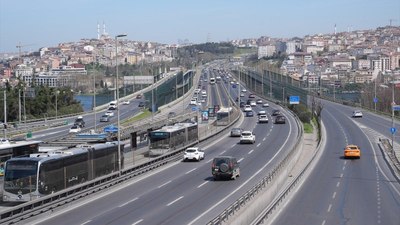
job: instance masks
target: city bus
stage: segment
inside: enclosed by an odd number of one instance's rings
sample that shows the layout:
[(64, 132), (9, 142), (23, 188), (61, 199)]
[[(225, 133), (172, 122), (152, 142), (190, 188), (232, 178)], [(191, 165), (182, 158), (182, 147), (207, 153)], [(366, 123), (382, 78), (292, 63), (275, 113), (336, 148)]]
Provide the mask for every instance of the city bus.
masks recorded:
[[(118, 142), (108, 142), (106, 143), (78, 146), (74, 148), (64, 150), (56, 151), (33, 153), (28, 156), (12, 158), (7, 161), (5, 165), (4, 181), (3, 186), (3, 202), (26, 202), (73, 186), (119, 170), (118, 159)], [(121, 168), (123, 168), (123, 154), (119, 154), (121, 158)], [(121, 152), (125, 146), (121, 143)]]
[(15, 157), (27, 155), (34, 153), (38, 153), (39, 151), (39, 145), (42, 141), (12, 141), (5, 139), (0, 139), (0, 168), (2, 168), (3, 167), (5, 162), (9, 159)]
[(223, 108), (219, 109), (216, 113), (217, 120), (216, 121), (216, 125), (219, 126), (223, 125), (221, 126), (227, 125), (229, 124), (232, 112), (232, 107), (228, 107), (230, 108)]
[(171, 126), (165, 126), (160, 129), (150, 132), (148, 136), (150, 140), (149, 155), (152, 156), (156, 156), (164, 154), (168, 152), (176, 149), (182, 147), (198, 142), (198, 127), (197, 123), (178, 123)]

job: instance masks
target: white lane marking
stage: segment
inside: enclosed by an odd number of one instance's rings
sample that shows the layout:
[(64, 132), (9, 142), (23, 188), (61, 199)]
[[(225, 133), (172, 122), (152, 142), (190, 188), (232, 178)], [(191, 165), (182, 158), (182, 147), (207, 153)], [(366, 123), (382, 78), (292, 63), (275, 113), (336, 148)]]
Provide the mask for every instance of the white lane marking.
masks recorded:
[(242, 158), (237, 161), (240, 162), (245, 158)]
[(262, 144), (260, 143), (256, 145), (258, 146), (256, 147), (258, 147)]
[(201, 184), (196, 187), (199, 188), (208, 183), (210, 181), (206, 181)]
[(264, 137), (263, 140), (264, 142), (266, 139), (266, 137)]
[(250, 154), (255, 150), (252, 150), (247, 153)]
[(326, 221), (324, 219), (321, 225), (325, 225)]
[(185, 174), (188, 174), (192, 172), (198, 168), (193, 168), (193, 169), (186, 172)]
[(344, 165), (348, 164), (347, 163), (347, 161), (344, 161)]
[(87, 221), (81, 224), (82, 225), (86, 224), (92, 221), (90, 220)]
[(123, 204), (122, 204), (119, 206), (117, 207), (122, 207), (132, 202), (137, 200), (138, 198), (137, 197), (133, 199)]
[(183, 198), (185, 196), (180, 196), (180, 197), (171, 202), (166, 205), (167, 206), (169, 206), (173, 204)]
[(342, 170), (345, 170), (345, 166), (344, 167), (343, 165)]
[(219, 154), (221, 155), (225, 153), (226, 151), (227, 150), (223, 151)]
[(236, 146), (236, 144), (234, 144), (230, 147), (232, 148)]
[(336, 196), (336, 192), (334, 192), (332, 198), (333, 199), (335, 199)]
[(340, 178), (343, 178), (343, 173), (341, 173), (340, 176)]
[(208, 163), (214, 160), (212, 159), (209, 160), (205, 162)]
[(330, 212), (331, 210), (332, 204), (329, 204), (329, 206), (327, 212)]
[(336, 187), (339, 187), (340, 183), (341, 182), (337, 182)]
[(136, 222), (131, 225), (136, 225), (143, 221), (143, 219), (141, 219)]
[(167, 182), (157, 187), (160, 188), (172, 182), (171, 180)]
[[(210, 207), (199, 215), (194, 219), (187, 224), (190, 225), (191, 225), (198, 221), (199, 219), (214, 209), (223, 202), (227, 199), (229, 198), (248, 183), (256, 176), (260, 173), (268, 166), (269, 166), (272, 161), (274, 161), (277, 156), (280, 155), (281, 151), (285, 148), (286, 149), (285, 145), (286, 145), (289, 140), (289, 136), (291, 135), (288, 135), (285, 141), (278, 151), (273, 156), (265, 165), (258, 170), (250, 177), (245, 181), (238, 187), (219, 201), (212, 206)], [(290, 123), (289, 124), (289, 134), (291, 133), (292, 127)]]

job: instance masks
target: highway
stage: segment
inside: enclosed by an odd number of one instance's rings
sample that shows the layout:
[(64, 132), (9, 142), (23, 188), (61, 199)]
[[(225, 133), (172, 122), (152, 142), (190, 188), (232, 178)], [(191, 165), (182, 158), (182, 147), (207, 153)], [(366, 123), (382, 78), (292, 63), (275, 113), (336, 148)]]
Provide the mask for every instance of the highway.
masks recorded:
[[(364, 112), (363, 118), (351, 118), (353, 108), (326, 101), (323, 101), (322, 119), (326, 129), (327, 143), (322, 155), (314, 169), (299, 191), (294, 196), (272, 224), (315, 224), (319, 225), (330, 224), (357, 224), (370, 225), (381, 224), (389, 225), (399, 224), (400, 218), (400, 185), (388, 167), (377, 144), (380, 137), (390, 137), (389, 129), (392, 123), (389, 119), (370, 113)], [(360, 146), (362, 151), (361, 159), (343, 159), (343, 147), (348, 144), (355, 144)]]
[[(226, 134), (200, 145), (206, 152), (205, 160), (198, 162), (176, 162), (166, 167), (144, 175), (111, 190), (75, 203), (66, 208), (54, 211), (51, 215), (47, 214), (25, 224), (205, 224), (220, 213), (224, 209), (242, 195), (271, 170), (280, 157), (292, 147), (296, 141), (298, 133), (294, 119), (287, 115), (287, 124), (276, 125), (272, 123), (264, 124), (257, 124), (257, 117), (245, 117), (241, 119), (240, 126), (245, 130), (252, 130), (256, 135), (256, 144), (239, 144), (239, 139), (230, 137)], [(211, 160), (217, 155), (227, 155), (234, 156), (240, 161), (241, 177), (234, 181), (213, 181), (211, 174)], [(222, 83), (215, 85), (209, 85), (209, 93), (218, 93), (212, 96), (211, 103), (226, 104), (218, 101), (229, 98)], [(273, 108), (271, 107), (266, 109), (269, 115)], [(256, 112), (261, 108), (257, 105)], [(277, 109), (279, 106), (272, 105)], [(269, 116), (270, 121), (273, 119)]]

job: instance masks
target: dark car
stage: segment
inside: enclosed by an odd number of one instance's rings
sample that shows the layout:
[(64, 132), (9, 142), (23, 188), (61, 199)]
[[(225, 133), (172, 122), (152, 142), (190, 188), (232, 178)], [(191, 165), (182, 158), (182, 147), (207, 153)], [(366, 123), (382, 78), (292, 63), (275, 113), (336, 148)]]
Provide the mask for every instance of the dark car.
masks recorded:
[(176, 113), (174, 112), (169, 112), (168, 115), (168, 119), (175, 117), (176, 117)]
[(243, 130), (242, 128), (232, 128), (231, 131), (230, 136), (233, 137), (240, 137)]
[(240, 176), (240, 171), (239, 164), (236, 159), (235, 157), (229, 156), (219, 156), (215, 158), (214, 157), (212, 164), (212, 173), (214, 180), (216, 180), (220, 178), (224, 178), (235, 179)]
[(240, 101), (242, 102), (240, 102), (240, 107), (244, 107), (245, 106), (245, 102)]
[(145, 106), (145, 102), (139, 102), (138, 108), (139, 107), (140, 108), (144, 108)]
[(139, 93), (136, 97), (136, 99), (141, 99), (142, 97), (141, 93), (140, 95)]
[(254, 115), (253, 111), (247, 111), (246, 113), (246, 117), (253, 117)]
[(285, 120), (286, 120), (284, 116), (280, 115), (279, 115), (277, 116), (276, 116), (275, 120), (275, 124), (285, 124)]
[(82, 117), (83, 116), (78, 116), (75, 121), (74, 124), (74, 125), (78, 126), (82, 128), (83, 127), (85, 127), (85, 122)]
[(278, 110), (273, 110), (272, 112), (272, 116), (276, 116), (281, 115), (281, 112)]

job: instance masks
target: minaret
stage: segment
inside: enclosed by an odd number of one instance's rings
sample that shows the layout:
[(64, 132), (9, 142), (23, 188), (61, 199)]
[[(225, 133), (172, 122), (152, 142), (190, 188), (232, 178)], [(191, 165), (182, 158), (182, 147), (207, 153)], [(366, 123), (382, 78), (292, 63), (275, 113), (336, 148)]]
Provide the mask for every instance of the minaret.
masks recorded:
[(98, 22), (97, 23), (97, 38), (99, 41), (100, 37), (100, 26)]
[(337, 31), (336, 33), (337, 30), (336, 29), (336, 23), (334, 26), (334, 33), (336, 36)]
[(103, 35), (106, 35), (106, 26), (103, 20)]

